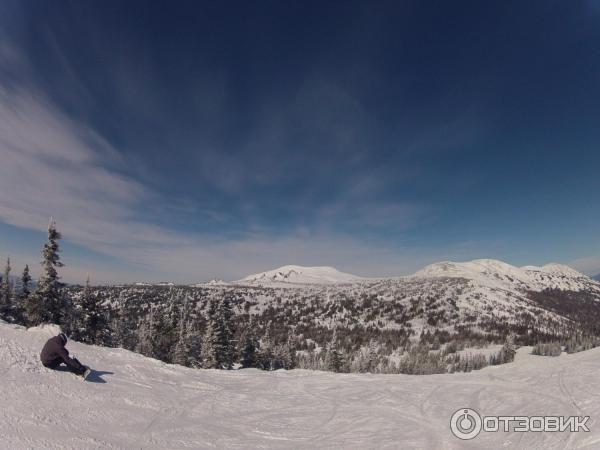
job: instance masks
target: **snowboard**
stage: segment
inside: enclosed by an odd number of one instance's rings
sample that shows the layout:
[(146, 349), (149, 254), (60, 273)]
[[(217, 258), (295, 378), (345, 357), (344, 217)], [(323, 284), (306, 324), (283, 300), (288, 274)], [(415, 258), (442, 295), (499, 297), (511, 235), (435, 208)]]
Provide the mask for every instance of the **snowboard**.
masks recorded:
[(83, 366), (85, 367), (85, 372), (81, 373), (70, 372), (73, 374), (73, 375), (81, 380), (86, 381), (89, 377), (94, 371), (87, 366)]
[(88, 378), (93, 371), (91, 368), (87, 367), (86, 368), (86, 369), (82, 376), (83, 381), (87, 381)]

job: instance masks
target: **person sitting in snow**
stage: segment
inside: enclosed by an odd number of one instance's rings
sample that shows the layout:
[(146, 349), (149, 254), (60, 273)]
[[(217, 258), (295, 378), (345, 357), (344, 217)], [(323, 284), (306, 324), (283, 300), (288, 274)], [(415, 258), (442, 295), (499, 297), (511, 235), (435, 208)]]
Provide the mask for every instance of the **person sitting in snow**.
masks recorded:
[(49, 339), (44, 346), (40, 355), (41, 361), (44, 366), (51, 369), (57, 369), (60, 365), (64, 363), (70, 371), (78, 375), (84, 375), (84, 374), (88, 368), (80, 363), (76, 358), (71, 358), (68, 351), (65, 347), (67, 340), (67, 336), (61, 332), (60, 334)]

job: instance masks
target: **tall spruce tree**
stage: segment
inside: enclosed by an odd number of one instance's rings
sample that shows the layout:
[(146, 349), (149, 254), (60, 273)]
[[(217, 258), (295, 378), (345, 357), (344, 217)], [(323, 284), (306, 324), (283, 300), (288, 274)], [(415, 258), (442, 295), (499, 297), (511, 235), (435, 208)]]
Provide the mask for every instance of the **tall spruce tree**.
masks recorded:
[(217, 320), (217, 301), (213, 299), (209, 302), (207, 314), (207, 324), (204, 335), (202, 346), (203, 364), (201, 365), (205, 368), (220, 368), (219, 363), (219, 358), (217, 354), (217, 340), (216, 336)]
[(118, 309), (113, 315), (110, 328), (113, 332), (111, 339), (111, 345), (130, 350), (134, 350), (136, 347), (138, 338), (137, 329), (139, 325), (134, 309), (133, 311), (132, 302), (127, 297), (119, 303)]
[(21, 299), (25, 299), (29, 297), (30, 293), (30, 284), (32, 280), (30, 273), (30, 270), (27, 264), (26, 265), (20, 279), (21, 284), (20, 295)]
[(12, 287), (10, 281), (10, 274), (11, 270), (10, 261), (10, 256), (6, 263), (1, 285), (0, 288), (0, 318), (11, 321), (15, 318), (12, 317)]
[(80, 323), (79, 332), (81, 341), (86, 343), (100, 345), (106, 345), (107, 325), (107, 321), (101, 307), (101, 299), (91, 291), (90, 280), (88, 275), (81, 299)]
[(217, 331), (217, 338), (219, 345), (219, 352), (221, 355), (221, 363), (223, 369), (232, 369), (233, 367), (235, 356), (234, 330), (232, 305), (229, 297), (225, 296), (219, 304), (218, 313), (218, 322), (219, 327)]
[(180, 312), (180, 317), (178, 322), (178, 326), (177, 335), (178, 333), (177, 341), (173, 349), (172, 362), (179, 365), (188, 366), (192, 365), (191, 357), (191, 352), (189, 334), (187, 300)]
[(500, 354), (499, 358), (501, 364), (506, 363), (513, 362), (516, 352), (516, 348), (514, 340), (516, 339), (513, 333), (509, 333), (505, 338), (505, 342), (501, 350), (500, 349)]
[(187, 328), (183, 322), (180, 322), (180, 325), (177, 342), (174, 347), (172, 357), (172, 362), (179, 365), (186, 366), (191, 366), (189, 358), (190, 351), (188, 343), (187, 334)]
[(361, 370), (362, 372), (375, 373), (379, 364), (378, 345), (376, 339), (371, 339), (367, 348), (366, 353), (361, 365), (362, 365)]
[(254, 331), (254, 320), (251, 318), (240, 339), (240, 343), (241, 347), (240, 352), (240, 362), (243, 368), (247, 368), (258, 367), (258, 357), (257, 353), (258, 347), (258, 343)]
[(152, 357), (167, 362), (171, 362), (172, 352), (176, 337), (173, 325), (167, 313), (164, 309), (156, 308), (153, 314), (153, 318), (151, 322), (150, 333)]
[(37, 325), (44, 322), (61, 323), (62, 319), (62, 314), (63, 300), (61, 296), (61, 286), (58, 275), (57, 268), (63, 267), (59, 254), (60, 249), (58, 242), (63, 236), (57, 231), (55, 222), (51, 218), (48, 229), (48, 241), (44, 246), (42, 252), (43, 259), (42, 264), (43, 271), (34, 294), (30, 296), (29, 300), (26, 305), (26, 314), (30, 325)]
[(343, 363), (343, 359), (342, 355), (338, 349), (337, 344), (337, 329), (334, 329), (332, 339), (328, 346), (325, 363), (327, 370), (337, 373), (342, 371)]
[(151, 307), (150, 313), (140, 319), (136, 328), (136, 343), (134, 349), (136, 352), (149, 357), (153, 357), (153, 353), (151, 336), (152, 322), (153, 316)]
[(296, 351), (296, 347), (292, 333), (289, 333), (285, 344), (283, 347), (283, 369), (290, 370), (296, 368), (297, 362)]
[(260, 347), (258, 355), (259, 363), (263, 370), (273, 370), (274, 366), (274, 346), (271, 338), (271, 334), (270, 330), (272, 325), (272, 321), (269, 321), (265, 328), (265, 332), (260, 342)]
[(203, 344), (203, 368), (233, 369), (235, 350), (233, 326), (233, 312), (229, 298), (225, 297), (220, 302), (210, 301), (207, 320), (208, 322)]
[(18, 293), (15, 293), (14, 296), (13, 314), (15, 321), (20, 324), (24, 324), (25, 322), (24, 313), (26, 304), (30, 295), (30, 286), (31, 278), (28, 265), (26, 265), (22, 273), (19, 284), (19, 288)]

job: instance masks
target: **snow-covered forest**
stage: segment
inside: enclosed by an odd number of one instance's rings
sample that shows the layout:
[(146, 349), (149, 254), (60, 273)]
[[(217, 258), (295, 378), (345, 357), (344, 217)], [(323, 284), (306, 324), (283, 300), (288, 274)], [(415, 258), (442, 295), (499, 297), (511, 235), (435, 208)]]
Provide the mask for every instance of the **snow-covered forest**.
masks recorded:
[[(190, 286), (146, 285), (93, 286), (89, 279), (84, 286), (65, 285), (60, 282), (60, 234), (52, 221), (42, 253), (42, 276), (33, 285), (27, 265), (19, 277), (11, 277), (10, 259), (6, 264), (1, 286), (0, 318), (11, 323), (34, 326), (44, 323), (58, 324), (74, 339), (84, 343), (128, 349), (166, 362), (197, 368), (256, 368), (267, 370), (302, 368), (342, 372), (428, 374), (475, 370), (512, 361), (517, 346), (533, 345), (540, 354), (558, 354), (563, 348), (570, 353), (595, 347), (599, 342), (600, 284), (564, 266), (528, 267), (519, 269), (496, 261), (486, 260), (469, 263), (442, 263), (430, 266), (411, 277), (386, 279), (364, 279), (345, 275), (340, 279), (327, 268), (328, 283), (314, 283), (319, 274), (310, 272), (310, 282), (286, 284), (290, 273), (252, 276), (234, 283), (214, 282)], [(302, 275), (297, 267), (292, 270), (297, 282)]]

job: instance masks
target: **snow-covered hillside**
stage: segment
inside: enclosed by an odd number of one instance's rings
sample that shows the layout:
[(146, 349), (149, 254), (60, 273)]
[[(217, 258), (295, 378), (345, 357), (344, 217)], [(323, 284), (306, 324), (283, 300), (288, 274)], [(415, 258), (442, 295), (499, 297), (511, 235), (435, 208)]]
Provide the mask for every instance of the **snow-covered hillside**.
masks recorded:
[(545, 265), (541, 267), (533, 266), (516, 267), (501, 261), (490, 259), (482, 259), (466, 262), (452, 262), (448, 261), (432, 264), (415, 273), (412, 277), (425, 278), (445, 277), (456, 278), (463, 278), (474, 281), (483, 286), (505, 288), (511, 290), (515, 288), (540, 291), (547, 288), (577, 291), (589, 289), (592, 279), (565, 265), (553, 263)]
[(294, 265), (288, 265), (273, 270), (256, 274), (250, 275), (233, 283), (244, 285), (278, 286), (282, 285), (323, 284), (340, 284), (357, 282), (363, 279), (357, 276), (341, 272), (334, 268), (325, 266), (321, 267), (306, 267)]
[[(359, 323), (379, 328), (410, 328), (409, 333), (416, 338), (423, 331), (434, 332), (438, 327), (450, 331), (465, 327), (489, 332), (501, 326), (500, 321), (523, 330), (532, 328), (556, 334), (560, 327), (572, 328), (583, 326), (582, 317), (593, 319), (588, 313), (599, 309), (600, 302), (600, 283), (564, 265), (548, 264), (542, 267), (531, 266), (516, 267), (498, 260), (482, 259), (468, 262), (442, 262), (430, 265), (408, 277), (382, 278), (362, 278), (342, 273), (333, 268), (323, 267), (309, 268), (297, 266), (287, 266), (271, 271), (249, 276), (228, 286), (246, 299), (254, 298), (248, 310), (254, 314), (260, 314), (267, 308), (288, 308), (282, 317), (297, 314), (310, 299), (315, 299), (322, 307), (316, 310), (314, 320), (306, 316), (312, 311), (305, 311), (293, 320), (312, 327), (308, 321), (333, 327), (337, 323)], [(364, 302), (365, 297), (376, 301), (375, 311)], [(266, 288), (262, 295), (245, 287)], [(288, 305), (304, 297), (300, 304)], [(349, 299), (352, 303), (344, 303), (342, 299)], [(274, 298), (279, 299), (277, 304), (272, 303)]]
[(203, 283), (198, 283), (191, 286), (193, 287), (209, 287), (226, 286), (229, 284), (228, 283), (220, 279), (211, 279), (210, 281)]
[[(592, 279), (565, 265), (554, 263), (547, 264), (541, 267), (533, 266), (516, 267), (498, 260), (488, 259), (481, 259), (465, 262), (458, 262), (446, 261), (432, 264), (420, 270), (413, 275), (405, 278), (463, 278), (487, 287), (514, 289), (541, 290), (550, 288), (555, 289), (579, 291), (588, 289)], [(358, 283), (379, 280), (385, 280), (387, 278), (365, 278), (350, 274), (341, 272), (332, 267), (306, 267), (294, 265), (288, 265), (270, 271), (253, 274), (231, 283), (237, 285), (245, 285), (279, 287), (301, 287), (305, 285), (328, 285)], [(228, 284), (218, 280), (214, 280), (208, 283), (204, 283), (196, 286), (224, 285)]]
[[(72, 353), (99, 371), (90, 382), (83, 382), (72, 374), (44, 369), (37, 360), (40, 349), (53, 330), (27, 330), (0, 322), (0, 447), (8, 449), (118, 449), (249, 448), (402, 448), (408, 449), (511, 448), (532, 449), (597, 448), (600, 442), (600, 377), (600, 349), (555, 358), (531, 356), (525, 347), (518, 353), (516, 362), (469, 373), (430, 376), (337, 374), (297, 370), (291, 371), (263, 372), (255, 370), (223, 371), (190, 369), (166, 364), (124, 350), (95, 347), (72, 342), (68, 346)], [(472, 441), (460, 441), (450, 433), (449, 420), (454, 411), (467, 407), (474, 408), (483, 415), (590, 415), (589, 433), (520, 433), (512, 432), (482, 433)]]

